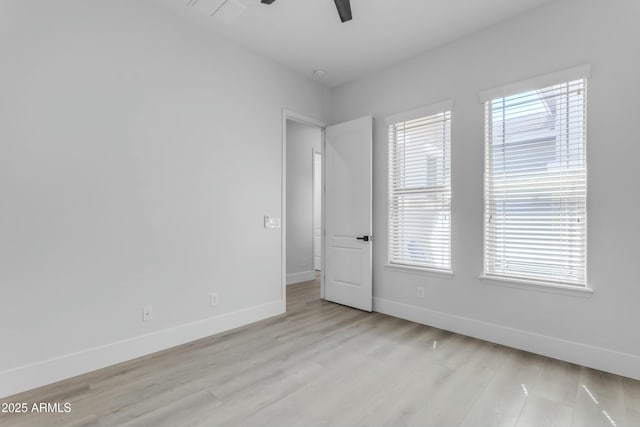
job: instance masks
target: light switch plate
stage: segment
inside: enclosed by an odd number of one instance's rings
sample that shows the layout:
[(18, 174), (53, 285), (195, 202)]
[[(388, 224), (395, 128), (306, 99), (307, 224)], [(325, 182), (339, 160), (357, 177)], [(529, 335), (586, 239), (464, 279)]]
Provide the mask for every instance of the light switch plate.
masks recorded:
[(264, 219), (264, 227), (268, 229), (277, 229), (281, 228), (281, 222), (280, 218), (275, 218), (267, 216), (265, 216)]

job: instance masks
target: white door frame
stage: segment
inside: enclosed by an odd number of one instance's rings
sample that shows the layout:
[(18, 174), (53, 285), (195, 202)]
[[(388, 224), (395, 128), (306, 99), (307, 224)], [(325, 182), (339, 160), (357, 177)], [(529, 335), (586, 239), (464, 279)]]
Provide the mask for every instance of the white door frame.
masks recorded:
[[(286, 249), (286, 212), (287, 204), (286, 200), (287, 180), (286, 160), (287, 146), (287, 120), (289, 120), (310, 126), (316, 127), (321, 129), (321, 143), (323, 154), (325, 150), (325, 130), (327, 124), (316, 119), (283, 108), (282, 113), (282, 172), (281, 183), (282, 181), (281, 196), (282, 203), (281, 210), (281, 246), (282, 250), (281, 257), (281, 298), (286, 309)], [(322, 251), (321, 268), (321, 298), (324, 299), (325, 295), (325, 278), (324, 274), (325, 266), (325, 206), (325, 173), (324, 175), (325, 162), (321, 162), (323, 171), (322, 175), (321, 240)]]
[[(316, 214), (316, 168), (316, 156), (320, 156), (320, 168), (321, 172), (320, 191), (320, 214), (321, 218), (320, 225), (320, 234), (321, 246), (319, 255), (316, 253), (315, 242), (316, 237), (315, 234), (315, 226), (312, 229), (312, 262), (313, 270), (315, 270), (315, 260), (316, 256), (320, 256), (321, 260), (320, 267), (321, 275), (322, 273), (322, 239), (323, 235), (322, 220), (322, 210), (324, 205), (322, 199), (324, 192), (322, 178), (325, 175), (322, 173), (323, 163), (323, 156), (322, 151), (318, 151), (314, 148), (311, 149), (312, 179), (312, 220), (315, 225)], [(323, 149), (321, 142), (321, 150)]]

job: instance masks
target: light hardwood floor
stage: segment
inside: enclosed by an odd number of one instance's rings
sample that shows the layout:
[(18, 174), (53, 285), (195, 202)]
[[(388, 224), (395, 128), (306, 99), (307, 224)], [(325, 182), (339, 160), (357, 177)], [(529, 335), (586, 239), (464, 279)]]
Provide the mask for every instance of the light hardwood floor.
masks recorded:
[(2, 402), (71, 402), (71, 414), (0, 415), (0, 426), (31, 427), (146, 426), (150, 427), (215, 426), (381, 426), (470, 427), (497, 426), (640, 427), (640, 382), (558, 361), (379, 314), (371, 314), (319, 300), (319, 282), (313, 281), (288, 287), (287, 314), (162, 352), (8, 398)]

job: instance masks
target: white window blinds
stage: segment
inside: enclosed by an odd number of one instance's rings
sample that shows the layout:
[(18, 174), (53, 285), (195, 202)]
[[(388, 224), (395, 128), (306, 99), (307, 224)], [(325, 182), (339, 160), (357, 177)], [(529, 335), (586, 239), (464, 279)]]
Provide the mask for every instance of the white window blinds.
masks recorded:
[(451, 111), (449, 110), (421, 117), (389, 123), (389, 260), (390, 264), (428, 268), (446, 271), (451, 271), (451, 219), (450, 152)]
[(585, 99), (586, 79), (580, 79), (508, 96), (491, 99), (486, 102), (485, 215), (485, 275), (582, 286), (586, 286), (586, 224)]

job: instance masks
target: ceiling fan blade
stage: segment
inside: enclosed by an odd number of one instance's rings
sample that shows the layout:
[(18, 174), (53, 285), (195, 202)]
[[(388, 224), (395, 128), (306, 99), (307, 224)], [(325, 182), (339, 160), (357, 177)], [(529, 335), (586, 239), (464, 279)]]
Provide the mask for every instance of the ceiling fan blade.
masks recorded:
[(341, 20), (343, 23), (352, 20), (352, 14), (351, 9), (350, 0), (334, 0), (337, 9)]
[(276, 0), (262, 0), (261, 3), (269, 5), (273, 3)]

